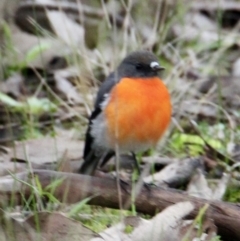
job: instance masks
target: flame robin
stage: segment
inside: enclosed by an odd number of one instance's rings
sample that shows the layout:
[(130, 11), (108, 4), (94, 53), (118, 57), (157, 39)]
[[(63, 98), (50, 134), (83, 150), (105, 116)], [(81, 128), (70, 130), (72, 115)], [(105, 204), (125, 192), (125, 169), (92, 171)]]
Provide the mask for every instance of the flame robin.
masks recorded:
[(99, 163), (104, 164), (115, 154), (117, 148), (120, 154), (129, 152), (134, 153), (139, 151), (143, 151), (155, 146), (169, 125), (171, 118), (171, 105), (170, 96), (168, 90), (162, 81), (158, 76), (159, 71), (164, 69), (159, 63), (155, 55), (148, 51), (139, 51), (131, 53), (125, 57), (118, 67), (116, 71), (110, 74), (99, 89), (93, 111), (90, 117), (86, 137), (84, 152), (84, 161), (79, 171), (80, 173), (92, 175)]

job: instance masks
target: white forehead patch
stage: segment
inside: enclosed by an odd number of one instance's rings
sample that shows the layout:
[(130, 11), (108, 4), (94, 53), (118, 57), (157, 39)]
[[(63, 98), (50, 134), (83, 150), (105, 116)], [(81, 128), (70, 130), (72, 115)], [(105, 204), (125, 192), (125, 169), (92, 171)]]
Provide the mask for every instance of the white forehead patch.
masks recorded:
[(156, 68), (154, 67), (159, 66), (159, 63), (155, 61), (154, 61), (150, 63), (150, 67), (152, 68)]

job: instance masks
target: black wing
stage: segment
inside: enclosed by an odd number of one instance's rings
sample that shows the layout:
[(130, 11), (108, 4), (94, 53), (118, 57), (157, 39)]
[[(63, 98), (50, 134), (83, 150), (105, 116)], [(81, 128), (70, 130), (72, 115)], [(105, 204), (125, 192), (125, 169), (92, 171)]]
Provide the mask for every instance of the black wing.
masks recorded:
[[(114, 73), (111, 73), (101, 86), (98, 92), (94, 107), (94, 109), (89, 119), (89, 121), (87, 130), (85, 138), (85, 143), (84, 150), (83, 154), (84, 162), (79, 171), (80, 173), (85, 174), (89, 174), (91, 175), (97, 167), (100, 159), (100, 157), (95, 155), (95, 151), (92, 147), (92, 146), (94, 139), (91, 135), (91, 126), (92, 122), (102, 111), (101, 107), (101, 103), (105, 100), (105, 95), (109, 93), (116, 83)], [(105, 150), (107, 151), (104, 156), (105, 156), (103, 160), (105, 162), (104, 163), (114, 155), (114, 152), (109, 150), (110, 151)]]
[(110, 93), (111, 90), (117, 82), (116, 81), (116, 77), (114, 72), (112, 72), (103, 83), (100, 87), (99, 91), (98, 92), (94, 106), (95, 109), (100, 108), (101, 110), (101, 105), (102, 103), (105, 99), (105, 95), (109, 93)]

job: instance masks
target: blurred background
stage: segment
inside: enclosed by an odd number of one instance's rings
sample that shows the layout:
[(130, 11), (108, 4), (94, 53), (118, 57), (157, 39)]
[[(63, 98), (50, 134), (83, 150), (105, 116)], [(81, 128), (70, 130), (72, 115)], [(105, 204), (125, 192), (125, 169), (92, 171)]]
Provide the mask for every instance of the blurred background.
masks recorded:
[(236, 127), (239, 118), (240, 68), (239, 35), (240, 1), (182, 1), (152, 0), (147, 2), (130, 0), (126, 1), (118, 1), (110, 0), (106, 1), (44, 0), (2, 0), (0, 4), (0, 19), (1, 23), (0, 36), (1, 55), (0, 70), (0, 109), (1, 113), (0, 142), (6, 142), (15, 139), (24, 138), (28, 135), (39, 135), (52, 125), (73, 124), (73, 119), (80, 123), (85, 123), (92, 107), (93, 99), (98, 86), (128, 52), (139, 49), (145, 49), (152, 50), (159, 58), (161, 63), (166, 69), (164, 79), (172, 94), (172, 99), (175, 110), (174, 115), (177, 121), (184, 121), (179, 125), (183, 131), (188, 125), (183, 117), (187, 115), (196, 120), (211, 122), (212, 127), (217, 129), (212, 132), (225, 132), (224, 140), (226, 144), (233, 141), (239, 131)]
[(155, 53), (166, 70), (162, 76), (171, 93), (174, 111), (172, 125), (166, 136), (159, 145), (158, 149), (161, 154), (176, 157), (194, 156), (205, 153), (207, 149), (203, 140), (207, 140), (222, 154), (240, 159), (239, 151), (240, 131), (239, 121), (240, 113), (240, 48), (240, 1), (194, 1), (182, 0), (120, 1), (110, 0), (106, 1), (48, 0), (3, 0), (0, 4), (0, 114), (0, 143), (10, 145), (15, 140), (26, 140), (55, 134), (59, 132), (70, 133), (83, 140), (87, 122), (98, 87), (105, 78), (130, 51), (141, 49), (151, 50)]
[[(128, 53), (134, 50), (145, 49), (154, 52), (165, 70), (162, 77), (171, 94), (173, 109), (172, 124), (152, 157), (149, 152), (143, 154), (142, 164), (153, 163), (160, 175), (155, 177), (155, 184), (160, 186), (164, 185), (185, 190), (191, 195), (216, 200), (225, 200), (233, 202), (240, 202), (239, 188), (240, 184), (240, 32), (240, 0), (226, 0), (150, 0), (146, 1), (128, 0), (0, 0), (0, 162), (8, 163), (14, 160), (20, 163), (16, 172), (27, 169), (21, 164), (31, 160), (34, 168), (51, 168), (46, 165), (61, 160), (76, 161), (75, 167), (80, 167), (85, 132), (97, 90), (106, 77)], [(97, 231), (102, 230), (112, 219), (111, 215), (105, 209), (108, 220), (103, 221), (100, 217), (101, 227), (94, 227)], [(29, 148), (27, 157), (23, 146), (27, 143)], [(65, 166), (60, 170), (75, 171)], [(1, 170), (0, 175), (9, 174)], [(151, 182), (153, 177), (144, 180)]]
[(70, 133), (83, 141), (88, 117), (91, 111), (97, 89), (106, 76), (114, 69), (126, 54), (133, 50), (144, 49), (153, 51), (158, 57), (162, 66), (166, 68), (163, 78), (171, 93), (174, 111), (172, 124), (166, 136), (159, 145), (158, 154), (174, 157), (198, 156), (200, 154), (214, 156), (206, 143), (210, 144), (218, 154), (239, 160), (240, 123), (240, 49), (240, 1), (196, 1), (180, 0), (176, 1), (164, 0), (137, 1), (133, 0), (126, 1), (104, 0), (100, 1), (54, 0), (2, 0), (0, 6), (0, 143), (6, 145), (12, 144), (16, 140), (28, 140), (62, 132), (66, 135)]

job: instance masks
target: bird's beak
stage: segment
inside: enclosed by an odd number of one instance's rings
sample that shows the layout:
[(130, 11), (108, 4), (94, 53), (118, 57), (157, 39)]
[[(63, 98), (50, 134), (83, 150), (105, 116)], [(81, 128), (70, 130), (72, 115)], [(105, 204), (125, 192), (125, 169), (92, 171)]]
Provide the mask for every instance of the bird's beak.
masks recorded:
[(165, 70), (165, 68), (159, 65), (159, 66), (154, 67), (153, 70), (153, 71), (157, 71), (156, 72)]
[(152, 62), (150, 65), (150, 66), (154, 72), (162, 71), (166, 69), (165, 68), (161, 66), (160, 66), (158, 62)]

